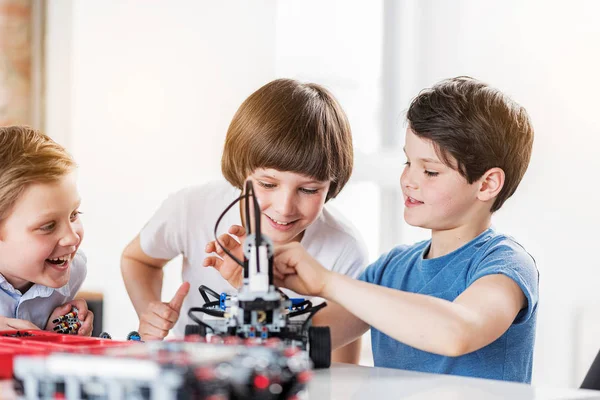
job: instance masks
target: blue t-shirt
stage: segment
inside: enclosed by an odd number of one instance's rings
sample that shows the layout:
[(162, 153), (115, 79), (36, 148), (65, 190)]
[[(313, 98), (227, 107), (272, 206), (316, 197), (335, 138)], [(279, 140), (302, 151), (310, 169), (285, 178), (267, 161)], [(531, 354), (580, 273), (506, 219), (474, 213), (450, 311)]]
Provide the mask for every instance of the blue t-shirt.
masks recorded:
[[(538, 297), (538, 272), (533, 258), (512, 238), (496, 232), (490, 228), (468, 243), (447, 255), (432, 259), (423, 259), (429, 249), (431, 240), (420, 242), (411, 246), (404, 245), (396, 247), (367, 268), (359, 278), (363, 281), (395, 289), (428, 295), (452, 301), (475, 281), (484, 276), (494, 274), (503, 274), (514, 280), (522, 290), (527, 300), (527, 307), (520, 311), (510, 328), (496, 341), (474, 352), (458, 357), (450, 357), (429, 353), (404, 344), (388, 336), (375, 328), (371, 329), (373, 354), (375, 366), (503, 380), (529, 383), (531, 379)], [(410, 324), (410, 320), (399, 322)]]

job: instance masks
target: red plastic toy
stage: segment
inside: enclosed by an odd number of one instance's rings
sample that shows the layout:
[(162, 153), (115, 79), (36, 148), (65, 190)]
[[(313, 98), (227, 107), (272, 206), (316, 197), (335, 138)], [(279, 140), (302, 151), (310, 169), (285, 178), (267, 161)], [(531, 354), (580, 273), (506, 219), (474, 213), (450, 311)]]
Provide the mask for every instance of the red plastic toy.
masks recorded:
[(0, 331), (0, 380), (5, 379), (11, 379), (13, 376), (13, 357), (19, 355), (47, 355), (54, 352), (62, 352), (90, 354), (100, 354), (107, 348), (131, 345), (132, 342), (108, 340), (97, 338), (67, 335), (47, 331), (35, 330), (26, 330), (22, 331), (12, 330), (10, 331)]

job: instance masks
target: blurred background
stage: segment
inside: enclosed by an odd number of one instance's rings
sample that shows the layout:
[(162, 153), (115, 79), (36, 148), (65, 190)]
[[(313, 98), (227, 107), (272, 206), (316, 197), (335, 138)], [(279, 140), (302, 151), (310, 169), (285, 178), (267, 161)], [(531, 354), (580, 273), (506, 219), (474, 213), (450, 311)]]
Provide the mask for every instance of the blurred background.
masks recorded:
[[(470, 75), (500, 88), (528, 109), (536, 131), (532, 162), (518, 191), (495, 216), (495, 227), (514, 236), (535, 257), (540, 273), (540, 297), (533, 384), (538, 386), (577, 387), (600, 346), (600, 270), (596, 256), (600, 198), (599, 169), (600, 122), (598, 118), (600, 55), (599, 1), (370, 0), (366, 1), (319, 0), (185, 1), (106, 0), (102, 1), (34, 0), (0, 0), (0, 124), (24, 123), (43, 130), (70, 150), (80, 166), (79, 177), (86, 237), (82, 246), (89, 260), (85, 290), (103, 294), (103, 328), (119, 340), (137, 327), (137, 318), (122, 282), (118, 261), (122, 251), (168, 194), (185, 186), (220, 178), (220, 154), (228, 124), (237, 108), (250, 93), (274, 78), (287, 77), (320, 83), (335, 93), (352, 123), (357, 158), (353, 178), (333, 204), (362, 231), (372, 261), (393, 246), (426, 238), (428, 232), (407, 226), (402, 220), (403, 203), (399, 189), (405, 125), (404, 112), (417, 91), (449, 76)], [(167, 265), (163, 296), (169, 300), (181, 282), (179, 259)], [(372, 365), (367, 340), (362, 363)]]

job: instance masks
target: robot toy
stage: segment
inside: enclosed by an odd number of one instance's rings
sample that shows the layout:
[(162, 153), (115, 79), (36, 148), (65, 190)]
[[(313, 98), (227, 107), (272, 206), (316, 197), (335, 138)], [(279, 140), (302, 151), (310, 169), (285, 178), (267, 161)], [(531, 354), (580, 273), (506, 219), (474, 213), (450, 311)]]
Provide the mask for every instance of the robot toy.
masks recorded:
[[(214, 233), (218, 244), (221, 245), (217, 236), (218, 225), (225, 214), (238, 202), (245, 198), (245, 218), (248, 234), (243, 246), (244, 260), (240, 260), (222, 246), (223, 250), (244, 269), (243, 285), (237, 294), (218, 293), (203, 285), (198, 288), (205, 302), (202, 307), (191, 307), (187, 314), (196, 324), (186, 325), (185, 336), (198, 335), (212, 341), (234, 337), (244, 339), (249, 344), (264, 344), (279, 340), (290, 346), (294, 346), (306, 351), (315, 368), (329, 368), (331, 361), (331, 341), (329, 327), (316, 327), (311, 325), (311, 320), (315, 313), (325, 307), (325, 303), (314, 306), (310, 300), (290, 298), (273, 284), (273, 243), (268, 237), (262, 234), (260, 226), (261, 214), (251, 181), (247, 181), (244, 194), (229, 205), (217, 220)], [(206, 314), (211, 319), (202, 319), (196, 313)], [(250, 209), (251, 202), (253, 214)]]

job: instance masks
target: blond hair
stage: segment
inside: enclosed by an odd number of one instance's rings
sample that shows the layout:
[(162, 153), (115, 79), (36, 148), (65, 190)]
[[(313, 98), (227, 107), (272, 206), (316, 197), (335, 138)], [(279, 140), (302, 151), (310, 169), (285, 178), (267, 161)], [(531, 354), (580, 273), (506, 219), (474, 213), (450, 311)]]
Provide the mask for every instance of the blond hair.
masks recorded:
[(76, 165), (73, 159), (63, 147), (55, 142), (48, 136), (27, 126), (0, 127), (0, 223), (6, 218), (25, 189), (32, 183), (44, 183), (56, 181), (75, 169)]
[(249, 96), (239, 108), (232, 120), (227, 133), (221, 164), (224, 177), (233, 185), (241, 189), (247, 176), (259, 168), (272, 168), (277, 170), (295, 172), (321, 181), (331, 180), (327, 200), (336, 196), (342, 189), (350, 177), (353, 166), (353, 151), (351, 129), (344, 111), (331, 93), (321, 86), (313, 83), (303, 83), (289, 79), (278, 79), (265, 85)]

